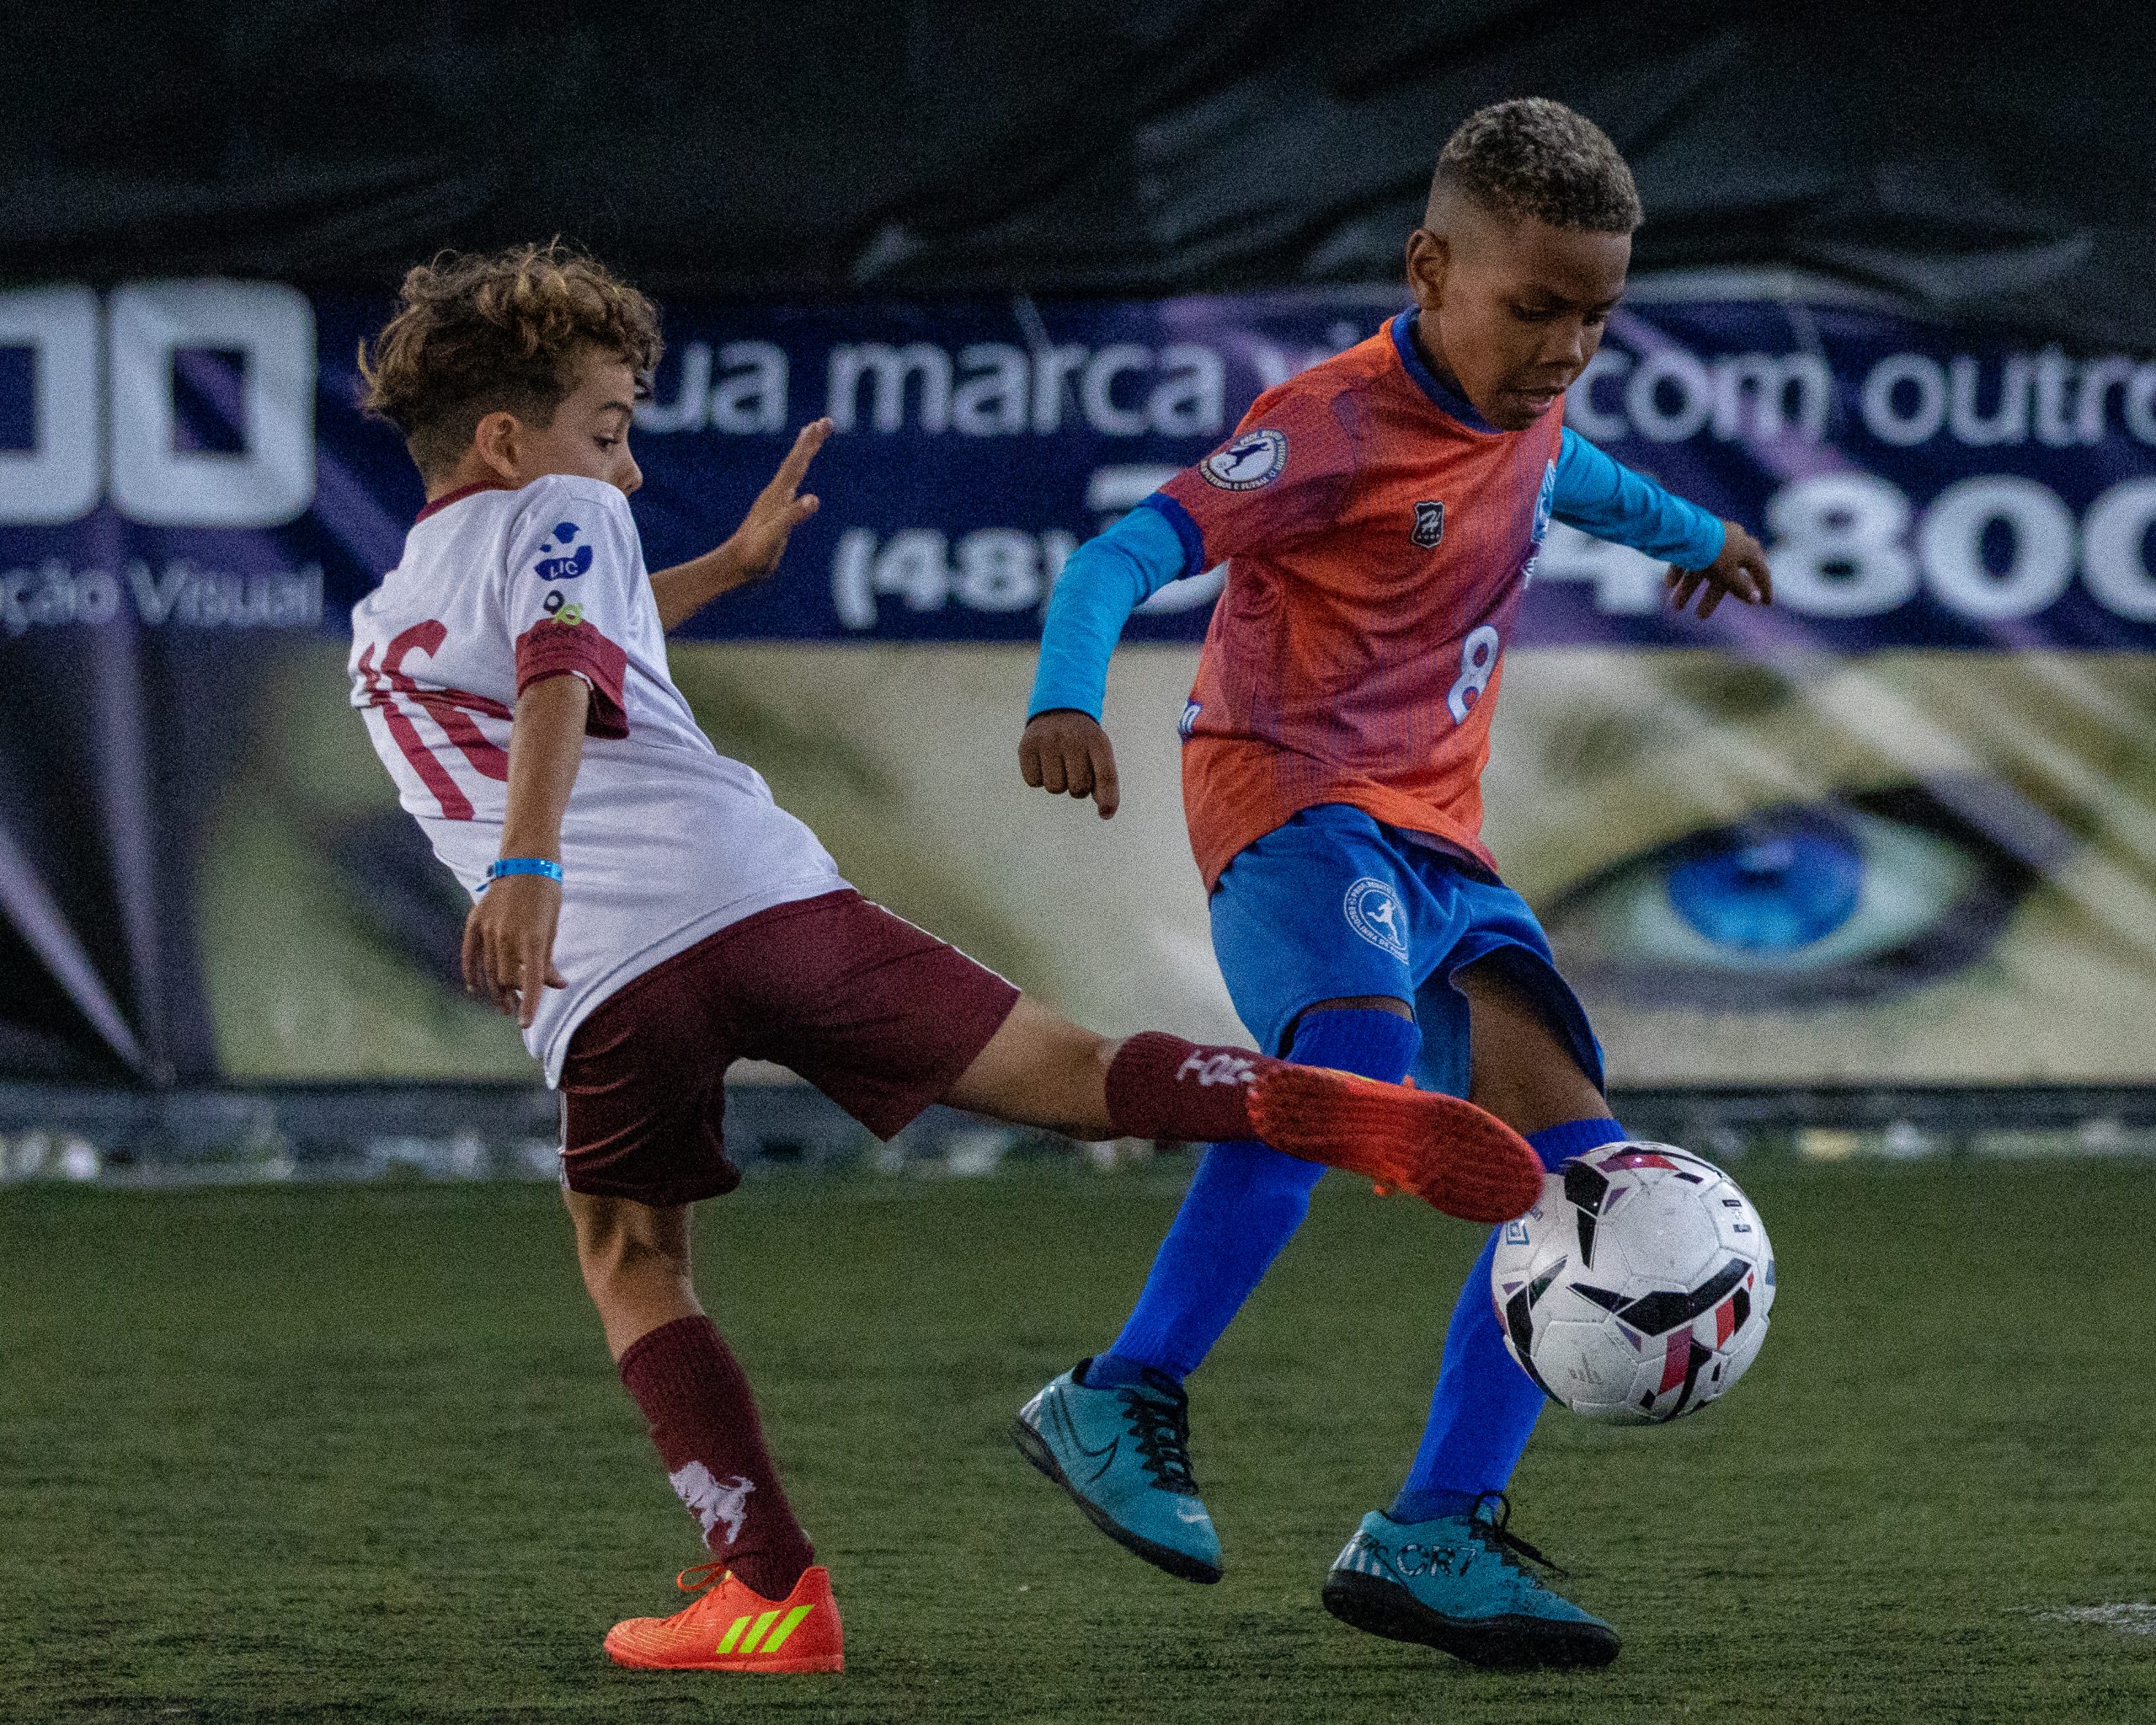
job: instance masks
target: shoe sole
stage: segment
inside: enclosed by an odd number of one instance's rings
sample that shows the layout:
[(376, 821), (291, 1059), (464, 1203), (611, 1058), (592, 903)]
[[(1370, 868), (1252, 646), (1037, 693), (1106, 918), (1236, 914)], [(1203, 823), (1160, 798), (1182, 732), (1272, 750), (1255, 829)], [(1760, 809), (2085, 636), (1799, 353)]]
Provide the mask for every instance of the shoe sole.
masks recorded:
[(1541, 1195), (1545, 1171), (1532, 1148), (1512, 1128), (1470, 1103), (1440, 1093), (1379, 1084), (1325, 1068), (1286, 1065), (1267, 1069), (1248, 1093), (1252, 1126), (1265, 1142), (1289, 1154), (1370, 1178), (1382, 1187), (1411, 1193), (1448, 1215), (1492, 1225), (1524, 1215)]
[(835, 1674), (844, 1670), (844, 1655), (821, 1655), (797, 1659), (780, 1659), (749, 1663), (721, 1661), (705, 1662), (650, 1660), (626, 1657), (610, 1647), (604, 1649), (615, 1664), (628, 1669), (684, 1671), (720, 1671), (755, 1675)]
[(1128, 1551), (1177, 1578), (1207, 1584), (1219, 1582), (1223, 1573), (1219, 1567), (1206, 1564), (1174, 1549), (1145, 1539), (1117, 1524), (1107, 1513), (1075, 1490), (1038, 1432), (1022, 1418), (1014, 1418), (1011, 1429), (1011, 1439), (1025, 1459), (1065, 1492), (1097, 1529)]
[(1604, 1625), (1555, 1623), (1550, 1620), (1513, 1615), (1471, 1621), (1452, 1618), (1422, 1604), (1401, 1587), (1365, 1574), (1337, 1572), (1328, 1576), (1321, 1598), (1331, 1615), (1353, 1627), (1388, 1639), (1428, 1645), (1477, 1666), (1493, 1669), (1600, 1668), (1616, 1659), (1621, 1645), (1616, 1634)]

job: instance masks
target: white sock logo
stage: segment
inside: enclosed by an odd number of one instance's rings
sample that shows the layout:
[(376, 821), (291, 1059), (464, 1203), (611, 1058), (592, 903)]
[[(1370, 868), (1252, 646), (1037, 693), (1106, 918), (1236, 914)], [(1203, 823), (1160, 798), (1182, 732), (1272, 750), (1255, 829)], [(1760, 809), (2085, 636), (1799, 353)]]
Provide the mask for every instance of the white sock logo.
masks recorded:
[(1254, 1063), (1248, 1059), (1231, 1053), (1218, 1052), (1209, 1055), (1203, 1050), (1194, 1050), (1180, 1066), (1176, 1076), (1178, 1081), (1193, 1078), (1202, 1087), (1224, 1084), (1254, 1084)]
[(700, 1461), (693, 1461), (669, 1475), (670, 1482), (693, 1515), (698, 1519), (707, 1536), (723, 1522), (728, 1544), (739, 1539), (745, 1519), (747, 1499), (755, 1488), (753, 1480), (738, 1475), (722, 1483)]

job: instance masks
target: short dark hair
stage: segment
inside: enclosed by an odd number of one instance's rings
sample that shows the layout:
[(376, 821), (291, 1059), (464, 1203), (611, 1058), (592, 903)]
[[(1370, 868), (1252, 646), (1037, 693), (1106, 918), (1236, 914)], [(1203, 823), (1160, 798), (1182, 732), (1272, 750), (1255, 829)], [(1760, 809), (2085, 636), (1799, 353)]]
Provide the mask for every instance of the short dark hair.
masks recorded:
[(1485, 210), (1511, 217), (1532, 216), (1556, 227), (1629, 236), (1642, 222), (1642, 210), (1630, 171), (1609, 137), (1592, 121), (1559, 102), (1540, 97), (1502, 102), (1474, 113), (1454, 132), (1440, 155), (1432, 187), (1433, 200), (1444, 188), (1454, 188)]
[(485, 414), (506, 410), (544, 426), (574, 386), (577, 356), (590, 348), (619, 356), (634, 372), (639, 394), (647, 391), (661, 350), (657, 310), (647, 297), (587, 255), (558, 241), (483, 254), (446, 254), (408, 272), (402, 285), (398, 311), (360, 356), (364, 409), (403, 431), (415, 462), (430, 478), (453, 466)]

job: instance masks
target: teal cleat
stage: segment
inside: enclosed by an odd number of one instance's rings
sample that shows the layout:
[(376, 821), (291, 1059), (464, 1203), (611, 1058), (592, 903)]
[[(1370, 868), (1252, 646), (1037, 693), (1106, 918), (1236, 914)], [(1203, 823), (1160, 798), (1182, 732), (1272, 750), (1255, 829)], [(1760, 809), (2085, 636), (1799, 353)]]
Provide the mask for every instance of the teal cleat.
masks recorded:
[[(1507, 1530), (1510, 1504), (1502, 1493), (1486, 1493), (1469, 1514), (1404, 1525), (1378, 1511), (1367, 1515), (1328, 1574), (1322, 1597), (1328, 1611), (1347, 1624), (1388, 1638), (1428, 1644), (1476, 1664), (1493, 1667), (1600, 1667), (1614, 1660), (1621, 1645), (1614, 1631), (1536, 1579), (1519, 1560), (1524, 1557), (1556, 1571), (1546, 1557)], [(1497, 1514), (1484, 1511), (1494, 1498)]]
[(1096, 1389), (1081, 1381), (1087, 1360), (1053, 1381), (1022, 1408), (1011, 1427), (1013, 1441), (1033, 1465), (1065, 1489), (1095, 1526), (1131, 1551), (1177, 1578), (1203, 1583), (1217, 1583), (1223, 1573), (1218, 1535), (1192, 1476), (1187, 1449), (1187, 1398), (1181, 1386), (1164, 1374), (1148, 1370), (1142, 1383)]

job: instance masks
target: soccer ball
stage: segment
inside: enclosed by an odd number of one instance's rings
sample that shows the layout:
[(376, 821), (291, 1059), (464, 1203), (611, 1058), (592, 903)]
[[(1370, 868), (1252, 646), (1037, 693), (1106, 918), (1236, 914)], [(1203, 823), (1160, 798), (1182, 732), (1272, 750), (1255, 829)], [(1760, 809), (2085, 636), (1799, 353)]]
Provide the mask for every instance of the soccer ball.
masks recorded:
[(1623, 1141), (1588, 1153), (1546, 1177), (1541, 1199), (1524, 1215), (1502, 1226), (1492, 1268), (1492, 1293), (1508, 1352), (1550, 1397), (1589, 1419), (1620, 1423), (1662, 1423), (1693, 1412), (1726, 1394), (1755, 1359), (1765, 1335), (1774, 1292), (1774, 1263), (1765, 1231), (1754, 1207), (1727, 1175), (1705, 1160), (1668, 1145)]

